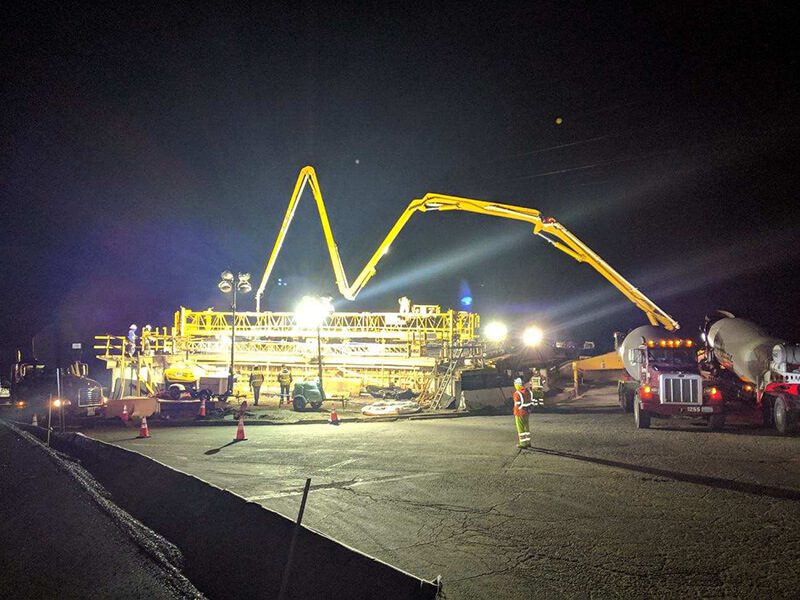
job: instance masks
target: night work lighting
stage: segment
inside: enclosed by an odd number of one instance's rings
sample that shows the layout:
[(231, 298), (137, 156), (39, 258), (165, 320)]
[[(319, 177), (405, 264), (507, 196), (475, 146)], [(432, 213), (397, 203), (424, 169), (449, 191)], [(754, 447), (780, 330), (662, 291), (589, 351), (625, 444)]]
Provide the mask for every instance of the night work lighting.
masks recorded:
[(252, 288), (250, 281), (251, 274), (247, 273), (237, 273), (236, 279), (231, 271), (226, 270), (221, 273), (218, 288), (221, 292), (227, 294), (232, 292), (231, 305), (232, 316), (231, 325), (230, 365), (229, 367), (228, 386), (226, 392), (226, 397), (233, 394), (233, 390), (235, 378), (235, 337), (236, 333), (235, 329), (237, 302), (237, 294), (245, 294), (250, 292)]
[(300, 327), (307, 328), (316, 328), (317, 343), (318, 381), (321, 391), (323, 388), (323, 372), (320, 328), (324, 321), (334, 310), (330, 297), (326, 297), (304, 296), (296, 308), (294, 313), (296, 322)]
[(524, 330), (522, 338), (525, 345), (533, 347), (538, 345), (542, 342), (544, 335), (543, 331), (538, 327), (534, 326), (530, 326)]
[(307, 328), (318, 328), (333, 310), (330, 297), (324, 297), (304, 296), (296, 307), (294, 313), (296, 322), (300, 327)]
[(501, 342), (507, 337), (508, 329), (506, 325), (497, 321), (489, 322), (484, 330), (484, 334), (488, 341), (493, 342)]

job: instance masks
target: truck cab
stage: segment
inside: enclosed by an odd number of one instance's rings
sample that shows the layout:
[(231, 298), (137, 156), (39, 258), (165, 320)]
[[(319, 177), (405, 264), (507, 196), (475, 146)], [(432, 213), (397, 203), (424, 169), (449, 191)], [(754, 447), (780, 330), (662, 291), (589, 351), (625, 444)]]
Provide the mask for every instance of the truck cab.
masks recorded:
[(705, 419), (712, 429), (722, 429), (725, 420), (722, 395), (718, 388), (705, 386), (700, 372), (693, 340), (687, 339), (642, 339), (640, 346), (630, 349), (629, 362), (634, 364), (639, 379), (621, 383), (620, 398), (626, 395), (630, 398), (637, 428), (649, 428), (652, 417), (659, 418), (685, 417)]

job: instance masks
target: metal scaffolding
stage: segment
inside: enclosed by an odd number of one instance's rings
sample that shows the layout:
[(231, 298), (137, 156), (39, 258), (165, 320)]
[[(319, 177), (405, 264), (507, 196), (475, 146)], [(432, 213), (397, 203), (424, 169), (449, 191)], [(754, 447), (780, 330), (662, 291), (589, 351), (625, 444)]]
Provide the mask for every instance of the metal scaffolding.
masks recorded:
[[(319, 328), (320, 343), (317, 347), (317, 331), (299, 326), (292, 312), (236, 312), (236, 337), (235, 341), (237, 389), (245, 391), (250, 372), (257, 366), (263, 369), (268, 390), (282, 365), (289, 365), (296, 379), (316, 377), (320, 350), (325, 374), (326, 390), (338, 387), (352, 391), (370, 385), (384, 386), (395, 385), (422, 391), (437, 384), (441, 369), (458, 352), (460, 364), (482, 365), (483, 349), (475, 337), (480, 315), (463, 311), (443, 311), (436, 305), (416, 305), (409, 312), (381, 313), (332, 313)], [(112, 372), (112, 385), (116, 395), (152, 392), (164, 383), (164, 369), (178, 366), (190, 366), (200, 369), (202, 382), (216, 392), (227, 372), (231, 340), (232, 313), (212, 310), (195, 311), (182, 307), (175, 313), (173, 327), (153, 330), (143, 335), (137, 348), (130, 348), (124, 336), (96, 335), (98, 356)]]

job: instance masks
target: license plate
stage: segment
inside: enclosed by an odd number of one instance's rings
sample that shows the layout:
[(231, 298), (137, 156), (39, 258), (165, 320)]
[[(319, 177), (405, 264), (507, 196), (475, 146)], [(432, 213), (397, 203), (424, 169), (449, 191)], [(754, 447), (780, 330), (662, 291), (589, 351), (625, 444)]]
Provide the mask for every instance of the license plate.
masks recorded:
[(692, 412), (697, 413), (701, 412), (701, 407), (697, 406), (688, 406), (690, 407), (686, 407), (687, 412)]
[(88, 407), (87, 410), (87, 415), (90, 416), (95, 416), (96, 412), (94, 411), (96, 410), (95, 407)]

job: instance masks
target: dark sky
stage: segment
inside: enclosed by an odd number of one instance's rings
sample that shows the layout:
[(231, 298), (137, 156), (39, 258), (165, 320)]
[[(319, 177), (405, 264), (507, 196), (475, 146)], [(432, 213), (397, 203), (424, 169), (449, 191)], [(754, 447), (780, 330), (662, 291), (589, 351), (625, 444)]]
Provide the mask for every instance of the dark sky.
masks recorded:
[[(226, 307), (215, 283), (224, 268), (248, 271), (259, 281), (299, 170), (307, 163), (316, 167), (347, 273), (352, 280), (409, 201), (431, 191), (525, 205), (555, 217), (693, 333), (705, 314), (720, 307), (758, 321), (779, 335), (800, 340), (798, 264), (798, 62), (794, 14), (768, 2), (696, 3), (649, 6), (534, 2), (521, 5), (368, 3), (323, 10), (313, 3), (210, 9), (137, 4), (100, 8), (7, 9), (2, 22), (1, 289), (0, 346), (22, 345), (52, 322), (85, 339), (96, 333), (124, 333), (129, 323), (169, 324), (177, 307)], [(415, 215), (356, 303), (336, 302), (339, 310), (395, 310), (400, 295), (453, 308), (467, 285), (484, 320), (494, 316), (542, 322), (555, 336), (610, 341), (611, 331), (641, 324), (645, 317), (598, 275), (533, 237), (523, 223), (452, 213)], [(267, 307), (289, 311), (303, 293), (336, 293), (312, 197), (305, 196), (275, 270), (289, 286), (267, 288)]]

